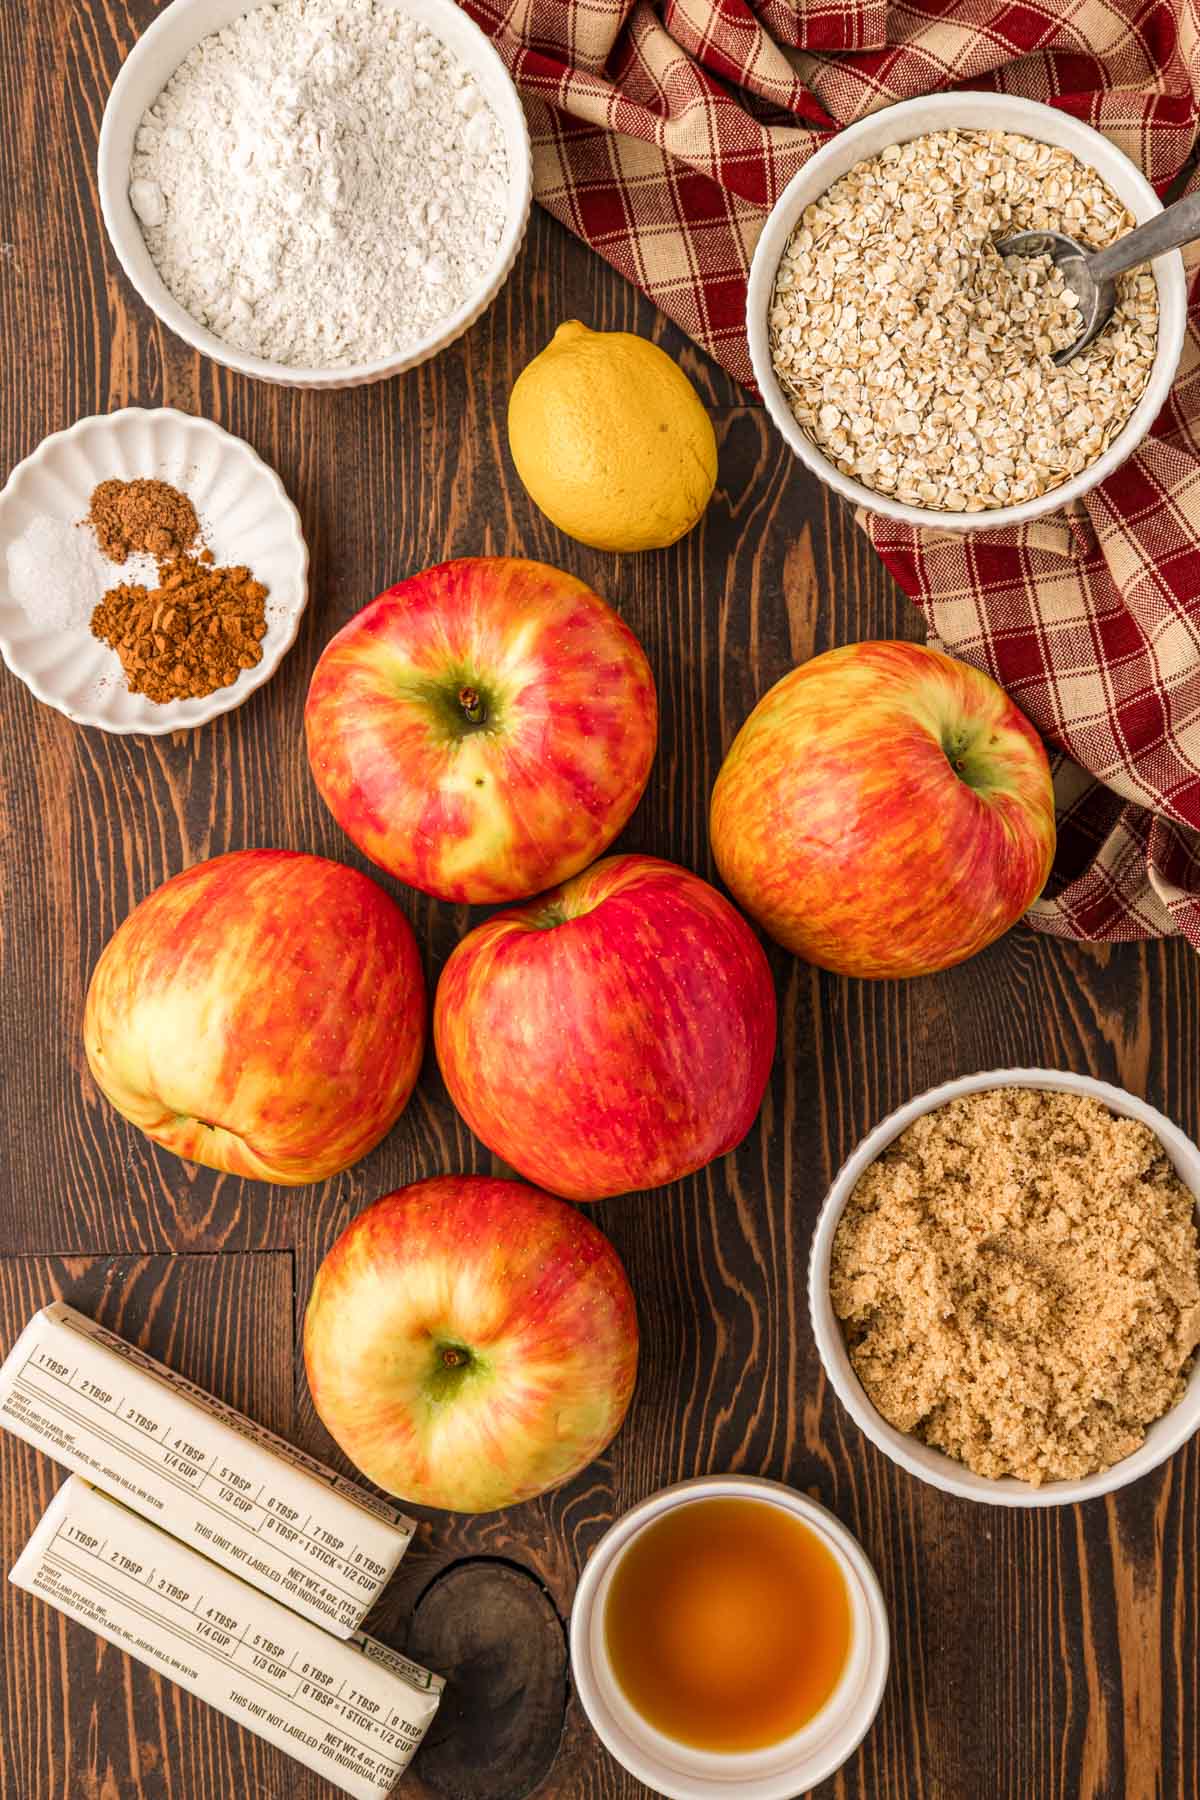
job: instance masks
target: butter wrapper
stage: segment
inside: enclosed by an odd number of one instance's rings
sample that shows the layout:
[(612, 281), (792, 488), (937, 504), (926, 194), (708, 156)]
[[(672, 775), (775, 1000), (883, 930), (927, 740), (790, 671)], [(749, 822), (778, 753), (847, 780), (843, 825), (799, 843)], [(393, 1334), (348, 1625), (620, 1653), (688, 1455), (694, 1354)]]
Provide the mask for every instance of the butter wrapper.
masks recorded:
[(351, 1642), (333, 1637), (73, 1475), (55, 1497), (10, 1574), (10, 1581), (84, 1624), (107, 1641), (201, 1698), (359, 1800), (383, 1800), (391, 1794), (436, 1713), (444, 1682), (392, 1650), (359, 1634)]
[(0, 1424), (241, 1578), (342, 1638), (351, 1636), (393, 1573), (416, 1528), (412, 1521), (65, 1304), (56, 1302), (35, 1315), (0, 1369)]

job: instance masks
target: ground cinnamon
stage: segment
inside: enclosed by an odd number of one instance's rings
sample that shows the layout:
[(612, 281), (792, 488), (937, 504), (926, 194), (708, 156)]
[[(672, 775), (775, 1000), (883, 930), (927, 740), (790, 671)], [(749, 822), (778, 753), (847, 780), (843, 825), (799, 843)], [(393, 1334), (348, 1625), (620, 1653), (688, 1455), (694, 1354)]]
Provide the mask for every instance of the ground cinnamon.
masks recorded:
[(157, 588), (125, 583), (108, 591), (93, 612), (90, 630), (120, 656), (129, 689), (159, 703), (206, 695), (237, 680), (242, 671), (256, 666), (262, 656), (262, 640), (267, 630), (264, 603), (268, 590), (243, 566), (215, 567), (187, 555), (161, 564)]
[(139, 478), (131, 480), (110, 479), (98, 484), (91, 496), (87, 522), (92, 526), (102, 553), (117, 565), (125, 562), (130, 554), (146, 553), (160, 560), (181, 556), (192, 548), (201, 533), (194, 506), (188, 497), (161, 479)]

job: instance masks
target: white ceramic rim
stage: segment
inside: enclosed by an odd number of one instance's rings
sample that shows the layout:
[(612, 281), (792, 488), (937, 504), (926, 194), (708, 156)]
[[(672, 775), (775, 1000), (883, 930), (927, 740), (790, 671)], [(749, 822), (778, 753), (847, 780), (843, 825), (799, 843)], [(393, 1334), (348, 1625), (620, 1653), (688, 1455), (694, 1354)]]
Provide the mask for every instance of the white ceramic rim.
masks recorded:
[(771, 364), (767, 318), (775, 276), (789, 234), (801, 212), (853, 164), (878, 152), (886, 143), (906, 141), (931, 130), (1003, 128), (1067, 148), (1104, 178), (1141, 224), (1163, 210), (1150, 183), (1125, 153), (1095, 129), (1058, 109), (1013, 95), (968, 91), (925, 96), (897, 103), (873, 113), (837, 134), (796, 173), (773, 206), (754, 251), (747, 289), (747, 332), (754, 375), (770, 417), (796, 456), (827, 485), (857, 507), (913, 525), (951, 530), (989, 530), (1024, 522), (1060, 510), (1109, 477), (1142, 441), (1167, 399), (1182, 352), (1187, 320), (1187, 286), (1181, 253), (1173, 250), (1151, 264), (1158, 285), (1160, 313), (1156, 356), (1146, 388), (1125, 426), (1104, 454), (1075, 477), (1035, 499), (981, 513), (939, 511), (917, 507), (886, 496), (845, 475), (817, 447), (794, 418)]
[[(659, 1490), (614, 1522), (593, 1550), (579, 1582), (570, 1618), (570, 1653), (575, 1684), (586, 1715), (606, 1748), (626, 1770), (668, 1800), (712, 1800), (736, 1794), (746, 1800), (786, 1800), (826, 1779), (856, 1751), (876, 1717), (886, 1683), (890, 1660), (890, 1633), (885, 1605), (876, 1574), (859, 1543), (834, 1515), (807, 1495), (765, 1478), (732, 1475), (699, 1477)], [(631, 1541), (644, 1527), (678, 1505), (716, 1498), (751, 1499), (782, 1507), (817, 1533), (840, 1564), (851, 1598), (856, 1626), (846, 1671), (827, 1704), (801, 1733), (766, 1750), (746, 1755), (720, 1755), (691, 1750), (647, 1726), (622, 1699), (619, 1715), (609, 1696), (620, 1693), (605, 1663), (601, 1628), (603, 1602), (616, 1565)]]
[[(130, 154), (144, 104), (133, 97), (147, 65), (160, 55), (160, 45), (180, 30), (180, 18), (195, 15), (197, 28), (187, 48), (165, 56), (170, 65), (155, 86), (159, 93), (191, 48), (228, 22), (211, 23), (212, 0), (172, 0), (134, 44), (116, 77), (102, 117), (97, 164), (101, 210), (109, 239), (123, 270), (140, 297), (165, 326), (199, 353), (244, 375), (289, 387), (336, 390), (386, 380), (429, 359), (463, 335), (493, 302), (509, 276), (526, 233), (532, 200), (532, 153), (524, 111), (513, 81), (489, 38), (453, 0), (392, 0), (421, 21), (489, 79), (489, 102), (499, 117), (510, 162), (509, 213), (493, 266), (479, 290), (402, 354), (329, 369), (294, 367), (250, 354), (228, 344), (193, 318), (169, 292), (155, 268), (128, 197)], [(275, 0), (237, 0), (231, 19)]]
[(962, 1464), (888, 1424), (873, 1406), (853, 1369), (829, 1295), (829, 1272), (834, 1237), (842, 1212), (861, 1174), (914, 1120), (963, 1095), (1011, 1086), (1087, 1095), (1119, 1115), (1137, 1119), (1155, 1133), (1184, 1184), (1196, 1195), (1200, 1212), (1200, 1149), (1176, 1125), (1142, 1099), (1103, 1081), (1074, 1073), (1037, 1069), (999, 1069), (949, 1081), (917, 1097), (890, 1114), (863, 1139), (840, 1170), (822, 1207), (813, 1237), (809, 1269), (809, 1306), (814, 1335), (823, 1368), (838, 1398), (868, 1439), (909, 1474), (947, 1493), (986, 1504), (1020, 1508), (1054, 1507), (1096, 1498), (1131, 1484), (1163, 1463), (1193, 1436), (1200, 1424), (1200, 1361), (1194, 1366), (1180, 1402), (1150, 1427), (1142, 1446), (1107, 1470), (1078, 1480), (1049, 1482), (1038, 1488), (1012, 1477), (990, 1478), (973, 1473)]
[(132, 419), (181, 421), (186, 429), (199, 431), (233, 445), (258, 468), (288, 520), (299, 557), (300, 602), (272, 634), (272, 645), (246, 679), (214, 691), (209, 705), (195, 716), (181, 722), (171, 704), (163, 708), (163, 721), (116, 723), (98, 713), (68, 707), (22, 666), (10, 639), (0, 630), (0, 655), (11, 673), (39, 700), (78, 724), (118, 736), (156, 737), (179, 731), (193, 731), (240, 707), (271, 678), (296, 639), (309, 596), (309, 554), (298, 511), (276, 470), (247, 442), (205, 418), (170, 408), (146, 408), (128, 407), (108, 414), (88, 415), (62, 431), (50, 434), (12, 470), (0, 493), (0, 507), (23, 473), (39, 462), (51, 458), (58, 446), (97, 426), (102, 428)]

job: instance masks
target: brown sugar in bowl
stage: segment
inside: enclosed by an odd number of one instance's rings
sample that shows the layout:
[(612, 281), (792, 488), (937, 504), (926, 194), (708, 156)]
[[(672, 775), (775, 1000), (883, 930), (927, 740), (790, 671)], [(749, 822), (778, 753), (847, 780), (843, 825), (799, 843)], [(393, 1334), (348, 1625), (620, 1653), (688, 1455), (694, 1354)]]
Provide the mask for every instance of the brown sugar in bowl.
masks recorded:
[(1154, 1134), (1184, 1186), (1200, 1198), (1200, 1150), (1180, 1129), (1144, 1101), (1103, 1081), (1063, 1071), (1015, 1069), (990, 1071), (951, 1081), (914, 1099), (882, 1121), (856, 1148), (836, 1177), (818, 1219), (810, 1256), (809, 1303), (814, 1335), (825, 1372), (844, 1407), (875, 1446), (915, 1477), (956, 1496), (996, 1505), (1038, 1508), (1073, 1503), (1100, 1496), (1137, 1480), (1179, 1449), (1200, 1426), (1200, 1363), (1193, 1363), (1180, 1401), (1149, 1426), (1140, 1447), (1102, 1471), (1073, 1480), (1047, 1480), (1039, 1486), (1009, 1476), (987, 1477), (887, 1422), (873, 1404), (855, 1372), (829, 1289), (834, 1242), (842, 1215), (864, 1172), (916, 1119), (966, 1095), (1011, 1087), (1088, 1096), (1118, 1116), (1138, 1120)]

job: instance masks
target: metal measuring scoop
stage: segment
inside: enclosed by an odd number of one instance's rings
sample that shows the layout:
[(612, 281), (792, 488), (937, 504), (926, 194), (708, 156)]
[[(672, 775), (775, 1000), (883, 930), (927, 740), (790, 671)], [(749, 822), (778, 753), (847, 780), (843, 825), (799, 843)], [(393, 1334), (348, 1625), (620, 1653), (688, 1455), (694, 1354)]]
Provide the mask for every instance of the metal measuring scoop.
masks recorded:
[(1053, 354), (1052, 362), (1061, 367), (1077, 355), (1107, 326), (1115, 305), (1115, 277), (1151, 259), (1200, 237), (1200, 193), (1181, 199), (1145, 223), (1099, 251), (1087, 251), (1063, 232), (1039, 230), (1023, 231), (998, 242), (996, 248), (1001, 257), (1049, 255), (1060, 270), (1068, 287), (1075, 293), (1085, 328), (1073, 344)]

